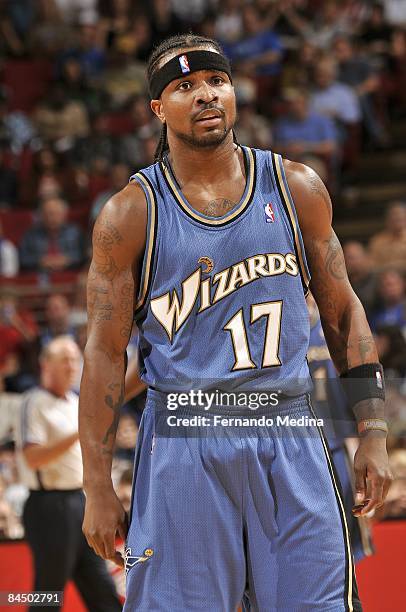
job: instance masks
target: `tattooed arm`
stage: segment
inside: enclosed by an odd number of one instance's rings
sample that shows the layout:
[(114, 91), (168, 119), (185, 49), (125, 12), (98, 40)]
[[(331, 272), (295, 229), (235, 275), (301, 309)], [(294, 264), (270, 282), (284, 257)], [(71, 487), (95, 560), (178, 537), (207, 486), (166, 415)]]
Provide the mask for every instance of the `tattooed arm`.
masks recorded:
[(146, 202), (141, 188), (135, 183), (126, 187), (106, 204), (96, 222), (93, 233), (93, 255), (88, 277), (88, 338), (84, 356), (84, 367), (81, 384), (79, 408), (79, 431), (83, 460), (86, 507), (83, 529), (89, 543), (99, 555), (122, 564), (121, 556), (115, 550), (115, 537), (117, 532), (124, 538), (126, 534), (126, 515), (114, 492), (111, 479), (112, 457), (120, 409), (124, 394), (125, 352), (131, 334), (134, 305), (138, 282), (138, 269), (145, 247), (146, 221)]
[[(284, 164), (291, 193), (295, 203), (312, 278), (310, 288), (318, 306), (322, 324), (330, 354), (339, 373), (362, 364), (375, 363), (379, 361), (374, 341), (362, 306), (349, 283), (341, 246), (332, 228), (332, 207), (329, 195), (322, 181), (314, 171), (304, 165), (284, 160)], [(388, 468), (385, 438), (378, 437), (372, 432), (363, 437), (355, 459), (356, 487), (358, 495), (357, 502), (360, 503), (367, 498), (371, 500), (363, 510), (363, 514), (382, 504), (390, 484), (390, 473)], [(384, 418), (384, 403), (380, 398), (359, 401), (354, 407), (354, 413), (358, 421), (368, 418)]]

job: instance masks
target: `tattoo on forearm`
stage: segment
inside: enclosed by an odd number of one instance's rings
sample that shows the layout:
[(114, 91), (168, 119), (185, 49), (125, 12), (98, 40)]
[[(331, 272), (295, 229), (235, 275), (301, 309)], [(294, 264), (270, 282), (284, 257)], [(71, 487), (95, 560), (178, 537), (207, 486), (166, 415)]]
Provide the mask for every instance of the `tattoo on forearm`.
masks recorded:
[(130, 339), (129, 338), (131, 334), (133, 320), (132, 312), (133, 314), (134, 296), (133, 287), (130, 283), (126, 283), (121, 287), (120, 304), (120, 320), (123, 325), (120, 330), (120, 335), (124, 338)]
[(225, 198), (219, 198), (209, 202), (203, 210), (204, 215), (213, 216), (219, 217), (225, 214), (234, 207), (236, 203), (232, 202), (232, 201)]
[[(112, 454), (112, 447), (108, 445), (110, 438), (115, 436), (115, 432), (116, 433), (120, 415), (120, 409), (122, 405), (124, 398), (124, 384), (121, 384), (118, 398), (114, 399), (112, 394), (107, 394), (105, 397), (105, 403), (113, 412), (113, 417), (112, 421), (105, 434), (102, 440), (103, 450), (103, 454)], [(111, 389), (117, 386), (119, 386), (113, 383), (108, 387)]]
[(369, 336), (360, 336), (358, 342), (359, 352), (362, 364), (368, 363), (369, 361), (367, 357), (375, 348), (375, 343), (373, 338), (370, 334)]
[(107, 289), (102, 287), (96, 286), (92, 286), (89, 292), (89, 296), (88, 309), (97, 324), (102, 321), (111, 320), (112, 316), (113, 306), (109, 299), (109, 293)]

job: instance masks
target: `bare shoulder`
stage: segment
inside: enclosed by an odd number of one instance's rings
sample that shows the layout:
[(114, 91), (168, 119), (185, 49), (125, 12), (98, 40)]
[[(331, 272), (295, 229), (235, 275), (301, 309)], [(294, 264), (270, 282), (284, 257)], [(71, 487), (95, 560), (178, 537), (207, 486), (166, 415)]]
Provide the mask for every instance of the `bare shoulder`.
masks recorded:
[(131, 182), (120, 191), (113, 195), (104, 206), (96, 222), (97, 223), (109, 221), (123, 226), (124, 229), (128, 224), (131, 228), (135, 225), (143, 224), (147, 222), (147, 206), (145, 196), (143, 190), (137, 182)]
[(300, 223), (308, 221), (310, 213), (314, 220), (315, 214), (325, 216), (327, 212), (330, 223), (332, 218), (332, 206), (330, 196), (326, 187), (317, 173), (310, 167), (300, 163), (284, 159), (283, 163), (290, 191), (294, 201)]
[(105, 205), (96, 220), (93, 232), (93, 250), (114, 251), (119, 259), (131, 257), (134, 261), (140, 256), (145, 248), (147, 220), (147, 205), (144, 192), (137, 182), (129, 184), (120, 191), (112, 196)]

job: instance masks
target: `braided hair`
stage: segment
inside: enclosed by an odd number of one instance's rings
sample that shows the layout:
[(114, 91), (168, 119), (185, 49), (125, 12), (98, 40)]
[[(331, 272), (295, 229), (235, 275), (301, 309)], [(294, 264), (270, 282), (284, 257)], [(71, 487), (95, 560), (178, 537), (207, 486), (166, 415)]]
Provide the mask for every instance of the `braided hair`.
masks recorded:
[[(188, 33), (186, 34), (180, 34), (167, 38), (154, 49), (149, 59), (147, 67), (147, 77), (149, 84), (153, 75), (157, 70), (161, 59), (170, 52), (177, 49), (189, 49), (197, 46), (204, 47), (212, 47), (219, 53), (224, 55), (221, 45), (216, 41), (207, 37)], [(167, 126), (164, 122), (154, 157), (155, 161), (163, 161), (164, 153), (169, 150), (167, 135)], [(233, 140), (236, 142), (235, 135)]]

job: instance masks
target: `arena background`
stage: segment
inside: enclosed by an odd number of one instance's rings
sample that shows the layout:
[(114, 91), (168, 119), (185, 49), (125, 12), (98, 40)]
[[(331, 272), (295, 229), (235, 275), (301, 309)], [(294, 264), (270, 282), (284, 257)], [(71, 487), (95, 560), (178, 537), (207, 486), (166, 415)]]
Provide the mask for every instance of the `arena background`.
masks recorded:
[[(326, 183), (333, 198), (335, 229), (343, 244), (351, 282), (367, 310), (387, 379), (390, 460), (395, 479), (385, 506), (373, 517), (376, 554), (360, 563), (357, 571), (366, 612), (406, 609), (401, 571), (406, 545), (406, 312), (406, 0), (386, 0), (380, 3), (358, 0), (327, 1), (315, 0), (152, 0), (148, 2), (125, 0), (1, 0), (0, 5), (0, 470), (0, 591), (30, 590), (31, 572), (29, 553), (22, 539), (21, 512), (27, 492), (19, 480), (15, 460), (13, 429), (22, 393), (38, 382), (38, 352), (53, 336), (69, 333), (83, 349), (86, 339), (86, 277), (91, 248), (91, 230), (97, 213), (110, 196), (125, 185), (130, 174), (152, 163), (160, 125), (150, 111), (145, 78), (145, 63), (152, 47), (168, 35), (191, 31), (219, 39), (232, 62), (239, 117), (235, 132), (241, 144), (273, 150), (314, 167)], [(114, 464), (114, 482), (124, 505), (129, 503), (134, 444), (144, 399), (142, 395), (122, 408)], [(66, 609), (80, 610), (75, 594), (69, 590)], [(135, 331), (129, 348), (130, 356), (136, 345)], [(117, 580), (123, 589), (123, 576), (118, 574)]]

